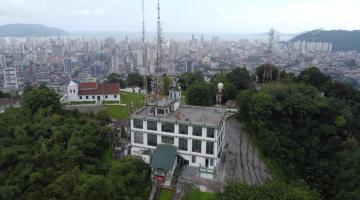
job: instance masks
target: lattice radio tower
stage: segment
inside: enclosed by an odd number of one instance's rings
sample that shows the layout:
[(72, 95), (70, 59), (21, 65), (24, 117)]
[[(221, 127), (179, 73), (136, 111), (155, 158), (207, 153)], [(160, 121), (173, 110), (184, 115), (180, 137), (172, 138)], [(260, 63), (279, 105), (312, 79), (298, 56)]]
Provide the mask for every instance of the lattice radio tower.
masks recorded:
[(263, 82), (265, 82), (267, 80), (271, 81), (273, 77), (272, 76), (272, 63), (273, 49), (273, 45), (275, 32), (273, 28), (272, 27), (269, 33), (269, 42), (268, 47), (266, 53), (267, 51), (267, 62), (265, 66), (263, 77)]
[(161, 48), (162, 44), (162, 36), (161, 34), (162, 30), (160, 16), (160, 0), (158, 0), (157, 8), (158, 12), (157, 29), (157, 51), (156, 64), (155, 85), (156, 83), (155, 90), (155, 96), (158, 97), (160, 96), (163, 90), (162, 89), (161, 69), (162, 57), (162, 52)]
[(147, 101), (147, 94), (148, 96), (147, 87), (147, 50), (145, 40), (145, 33), (146, 35), (145, 28), (145, 15), (144, 4), (144, 0), (142, 0), (142, 56), (144, 72), (144, 78), (143, 82), (144, 86), (144, 97), (145, 95), (144, 102), (146, 105)]

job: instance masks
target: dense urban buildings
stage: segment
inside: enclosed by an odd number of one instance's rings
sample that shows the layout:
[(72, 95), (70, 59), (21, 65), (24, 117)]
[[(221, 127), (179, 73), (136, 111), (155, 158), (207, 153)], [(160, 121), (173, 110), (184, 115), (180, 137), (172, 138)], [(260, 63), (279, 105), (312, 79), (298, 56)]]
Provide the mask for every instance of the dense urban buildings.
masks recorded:
[[(137, 72), (144, 75), (143, 64), (147, 65), (147, 74), (155, 74), (156, 62), (156, 40), (149, 39), (146, 44), (146, 64), (143, 60), (142, 49), (142, 42), (137, 40), (107, 38), (72, 37), (33, 38), (0, 38), (1, 71), (3, 75), (0, 78), (0, 88), (7, 90), (23, 90), (26, 85), (35, 85), (45, 84), (54, 89), (62, 95), (66, 93), (67, 86), (70, 81), (85, 82), (90, 79), (96, 80), (100, 82), (106, 78), (110, 73), (116, 73), (125, 76), (130, 73)], [(244, 66), (253, 72), (257, 66), (267, 61), (267, 52), (268, 40), (264, 38), (255, 40), (242, 39), (230, 41), (222, 40), (218, 37), (210, 38), (201, 35), (191, 37), (187, 40), (164, 39), (162, 46), (161, 72), (169, 74), (198, 71), (202, 71), (205, 75), (210, 76), (220, 71), (227, 71), (236, 66)], [(333, 52), (331, 43), (289, 42), (282, 41), (277, 35), (274, 40), (272, 62), (284, 70), (297, 73), (309, 66), (316, 66), (327, 74), (339, 79), (347, 80), (359, 84), (360, 76), (360, 55), (357, 51), (341, 52)]]

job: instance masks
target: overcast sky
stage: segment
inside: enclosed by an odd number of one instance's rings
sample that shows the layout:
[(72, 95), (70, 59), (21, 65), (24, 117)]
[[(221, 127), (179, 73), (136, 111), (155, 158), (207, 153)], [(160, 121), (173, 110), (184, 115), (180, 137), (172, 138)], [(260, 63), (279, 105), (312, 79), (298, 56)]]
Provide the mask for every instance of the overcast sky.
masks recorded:
[[(161, 0), (162, 18), (164, 32), (218, 32), (241, 33), (258, 33), (267, 31), (272, 27), (283, 33), (295, 33), (319, 28), (330, 29), (360, 29), (360, 0)], [(141, 0), (0, 0), (0, 24), (17, 23), (36, 23), (60, 28), (71, 31), (141, 31)], [(156, 30), (156, 0), (145, 0), (146, 27), (148, 31)]]

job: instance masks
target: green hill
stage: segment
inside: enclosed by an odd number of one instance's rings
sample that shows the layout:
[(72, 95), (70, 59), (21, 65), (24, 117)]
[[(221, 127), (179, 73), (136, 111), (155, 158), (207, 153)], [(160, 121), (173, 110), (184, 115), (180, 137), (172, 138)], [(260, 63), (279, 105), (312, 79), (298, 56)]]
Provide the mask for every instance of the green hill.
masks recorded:
[(290, 41), (293, 42), (297, 41), (318, 42), (326, 42), (334, 44), (332, 50), (335, 51), (351, 51), (353, 50), (360, 51), (360, 30), (349, 31), (343, 30), (332, 30), (328, 31), (324, 30), (312, 30), (314, 31), (307, 32), (299, 35), (295, 37)]

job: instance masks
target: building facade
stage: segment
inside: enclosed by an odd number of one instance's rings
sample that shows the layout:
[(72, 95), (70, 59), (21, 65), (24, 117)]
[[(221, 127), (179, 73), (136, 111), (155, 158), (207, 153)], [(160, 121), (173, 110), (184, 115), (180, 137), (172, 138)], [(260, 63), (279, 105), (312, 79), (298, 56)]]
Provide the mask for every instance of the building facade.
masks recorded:
[(167, 144), (174, 145), (178, 149), (177, 154), (190, 166), (199, 167), (200, 172), (203, 172), (202, 177), (209, 178), (213, 178), (220, 163), (219, 161), (223, 146), (225, 127), (225, 114), (223, 110), (217, 107), (208, 107), (186, 106), (180, 105), (181, 93), (170, 91), (170, 98), (161, 100), (154, 103), (150, 103), (132, 116), (131, 121), (131, 151), (132, 155), (140, 156), (156, 149), (158, 144)]
[(65, 99), (70, 102), (95, 102), (99, 103), (104, 101), (115, 102), (119, 102), (120, 104), (120, 88), (119, 84), (99, 84), (96, 82), (90, 82), (80, 83), (78, 84), (73, 81), (71, 81), (67, 88), (67, 92), (66, 97)]

